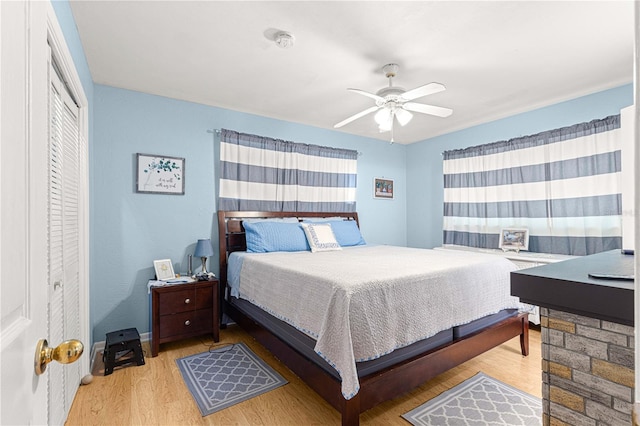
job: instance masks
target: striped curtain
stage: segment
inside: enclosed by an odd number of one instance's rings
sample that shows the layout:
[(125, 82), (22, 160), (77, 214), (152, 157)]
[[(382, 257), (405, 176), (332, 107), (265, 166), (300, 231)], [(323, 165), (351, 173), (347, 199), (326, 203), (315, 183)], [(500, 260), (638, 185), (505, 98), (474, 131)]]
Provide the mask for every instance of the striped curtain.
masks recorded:
[(221, 129), (220, 160), (219, 210), (263, 211), (351, 212), (356, 210), (357, 157), (357, 151), (291, 142)]
[(444, 153), (444, 216), (443, 243), (488, 248), (498, 248), (500, 229), (505, 228), (527, 228), (529, 232), (529, 250), (536, 252), (577, 255), (586, 255), (621, 247), (621, 145), (620, 114), (538, 134)]

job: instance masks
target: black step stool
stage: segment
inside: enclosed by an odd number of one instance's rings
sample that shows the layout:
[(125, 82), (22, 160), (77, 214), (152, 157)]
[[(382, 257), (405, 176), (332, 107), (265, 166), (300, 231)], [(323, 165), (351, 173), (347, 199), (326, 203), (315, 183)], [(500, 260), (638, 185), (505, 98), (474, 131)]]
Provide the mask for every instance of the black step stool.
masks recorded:
[(106, 337), (105, 349), (103, 353), (103, 359), (105, 366), (104, 376), (110, 375), (113, 371), (114, 367), (135, 362), (139, 366), (145, 364), (144, 357), (140, 341), (140, 337), (136, 328), (130, 328), (108, 333), (107, 332)]

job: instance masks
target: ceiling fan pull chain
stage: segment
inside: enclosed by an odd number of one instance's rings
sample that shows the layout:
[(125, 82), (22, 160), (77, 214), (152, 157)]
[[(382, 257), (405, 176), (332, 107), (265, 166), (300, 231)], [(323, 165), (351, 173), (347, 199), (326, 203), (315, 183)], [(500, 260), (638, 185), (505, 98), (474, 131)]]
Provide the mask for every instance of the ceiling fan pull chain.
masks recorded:
[(391, 137), (390, 144), (393, 144), (394, 142), (394, 118), (392, 114), (391, 121), (391, 128), (390, 126)]

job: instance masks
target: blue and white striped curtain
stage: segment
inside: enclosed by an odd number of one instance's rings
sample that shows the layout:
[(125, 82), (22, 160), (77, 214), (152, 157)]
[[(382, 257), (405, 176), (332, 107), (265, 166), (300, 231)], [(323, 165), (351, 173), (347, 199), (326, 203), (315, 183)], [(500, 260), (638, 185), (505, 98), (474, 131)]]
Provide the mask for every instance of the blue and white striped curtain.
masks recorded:
[(219, 209), (249, 211), (351, 212), (356, 210), (357, 158), (357, 151), (291, 142), (221, 129), (220, 162)]
[(444, 216), (443, 243), (488, 248), (498, 248), (500, 229), (505, 228), (527, 228), (529, 232), (529, 251), (575, 255), (586, 255), (621, 247), (621, 146), (620, 115), (610, 117), (525, 137), (444, 153)]

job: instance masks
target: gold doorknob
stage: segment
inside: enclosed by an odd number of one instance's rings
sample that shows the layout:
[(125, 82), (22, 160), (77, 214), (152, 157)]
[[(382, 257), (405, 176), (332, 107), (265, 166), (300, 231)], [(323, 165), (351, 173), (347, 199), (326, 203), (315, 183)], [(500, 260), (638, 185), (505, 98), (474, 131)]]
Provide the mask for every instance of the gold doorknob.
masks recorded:
[(34, 366), (36, 375), (42, 375), (46, 370), (47, 364), (53, 360), (63, 364), (67, 364), (75, 362), (82, 355), (84, 347), (81, 341), (74, 339), (62, 342), (61, 344), (54, 348), (49, 347), (46, 339), (40, 339), (37, 345), (35, 355)]

